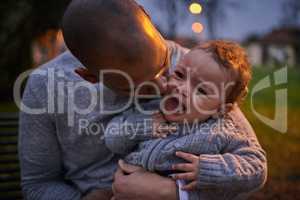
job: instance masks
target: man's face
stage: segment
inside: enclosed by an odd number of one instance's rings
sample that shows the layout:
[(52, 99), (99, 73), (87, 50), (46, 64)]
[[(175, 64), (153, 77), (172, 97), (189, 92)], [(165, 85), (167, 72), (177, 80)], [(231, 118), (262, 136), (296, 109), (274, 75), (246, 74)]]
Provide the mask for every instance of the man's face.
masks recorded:
[[(96, 26), (82, 22), (90, 34), (82, 33), (85, 40), (75, 40), (74, 37), (69, 37), (69, 46), (73, 48), (73, 53), (88, 69), (88, 73), (85, 73), (89, 79), (97, 80), (113, 90), (117, 93), (125, 93), (129, 94), (133, 92), (132, 85), (136, 88), (144, 82), (153, 80), (166, 65), (166, 60), (168, 53), (168, 48), (164, 39), (155, 27), (147, 13), (133, 1), (126, 3), (122, 1), (114, 1), (113, 5), (117, 5), (118, 9), (124, 10), (123, 15), (119, 13), (115, 13), (116, 11), (109, 7), (106, 9), (99, 7), (104, 12), (95, 14), (97, 16), (108, 17), (106, 23)], [(115, 72), (109, 73), (105, 73), (104, 77), (99, 76), (99, 72), (103, 72), (109, 70), (114, 70)], [(148, 93), (149, 89), (145, 87), (141, 93)], [(88, 20), (94, 16), (87, 14), (85, 16)], [(70, 16), (75, 16), (74, 12), (71, 12)], [(76, 30), (81, 29), (75, 24)], [(70, 30), (69, 36), (72, 36), (73, 34)], [(106, 11), (112, 9), (111, 13)], [(107, 6), (111, 5), (108, 2)], [(72, 31), (73, 26), (70, 26)], [(117, 71), (121, 73), (114, 73)]]
[(220, 66), (213, 58), (211, 54), (202, 50), (194, 50), (184, 56), (177, 66), (175, 71), (171, 74), (167, 83), (167, 93), (165, 101), (163, 101), (163, 111), (167, 120), (174, 122), (182, 122), (184, 121), (191, 122), (195, 120), (203, 121), (219, 111), (220, 106), (225, 98), (225, 94), (223, 85), (227, 85), (231, 80), (230, 76), (224, 68)]
[[(159, 61), (155, 62), (148, 62), (143, 65), (135, 66), (130, 66), (131, 70), (127, 70), (119, 68), (113, 67), (105, 69), (100, 69), (95, 67), (90, 69), (84, 68), (79, 68), (75, 70), (77, 74), (87, 81), (91, 83), (95, 83), (102, 82), (108, 87), (115, 91), (117, 93), (123, 95), (133, 95), (136, 91), (140, 95), (160, 95), (159, 87), (157, 84), (156, 78), (166, 71), (169, 64), (169, 56), (167, 51), (162, 51)], [(162, 69), (158, 73), (153, 75), (149, 74), (144, 76), (143, 72), (146, 68), (157, 68)]]

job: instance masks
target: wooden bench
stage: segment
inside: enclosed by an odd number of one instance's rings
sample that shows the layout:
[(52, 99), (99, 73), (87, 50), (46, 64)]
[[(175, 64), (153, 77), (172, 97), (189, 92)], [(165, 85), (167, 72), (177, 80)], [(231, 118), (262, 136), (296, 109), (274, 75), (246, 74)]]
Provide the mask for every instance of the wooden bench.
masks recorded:
[(18, 140), (18, 113), (0, 113), (0, 200), (9, 200), (22, 199), (22, 196), (20, 182), (20, 170), (18, 158), (17, 142)]

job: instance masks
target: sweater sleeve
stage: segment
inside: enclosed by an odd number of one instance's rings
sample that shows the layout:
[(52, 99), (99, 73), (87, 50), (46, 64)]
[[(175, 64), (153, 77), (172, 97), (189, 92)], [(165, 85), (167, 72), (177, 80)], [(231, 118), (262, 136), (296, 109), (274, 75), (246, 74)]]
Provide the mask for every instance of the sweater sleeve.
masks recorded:
[(206, 154), (200, 155), (199, 167), (198, 184), (198, 188), (208, 188), (217, 187), (226, 189), (234, 188), (234, 190), (239, 190), (242, 192), (249, 192), (256, 189), (260, 188), (264, 183), (266, 179), (266, 172), (267, 168), (266, 165), (265, 154), (263, 150), (259, 149), (249, 146), (243, 146), (245, 147), (240, 147), (232, 152), (223, 154), (213, 155)]
[[(23, 193), (25, 199), (38, 200), (56, 199), (59, 200), (79, 200), (81, 197), (81, 193), (73, 186), (63, 179), (63, 167), (62, 158), (59, 145), (57, 140), (55, 127), (53, 119), (50, 114), (44, 112), (41, 114), (30, 114), (24, 111), (21, 111), (20, 116), (19, 139), (19, 156), (21, 168), (21, 182)], [(35, 75), (30, 78), (25, 89), (22, 102), (28, 107), (38, 109), (43, 108), (47, 108), (46, 102), (47, 96), (45, 80)]]
[(146, 114), (142, 113), (136, 108), (132, 106), (128, 110), (113, 118), (109, 123), (106, 128), (105, 133), (105, 143), (108, 148), (113, 152), (118, 154), (125, 155), (129, 153), (141, 142), (152, 138), (152, 119), (151, 115)]
[[(244, 129), (238, 128), (237, 131), (231, 131), (228, 135), (228, 140), (227, 145), (223, 152), (223, 153), (214, 155), (208, 154), (204, 154), (200, 155), (199, 165), (198, 186), (199, 189), (219, 188), (224, 190), (235, 191), (239, 194), (242, 193), (248, 193), (262, 187), (266, 181), (267, 173), (267, 167), (266, 154), (260, 145), (252, 128)], [(235, 123), (249, 123), (246, 121), (236, 120)]]

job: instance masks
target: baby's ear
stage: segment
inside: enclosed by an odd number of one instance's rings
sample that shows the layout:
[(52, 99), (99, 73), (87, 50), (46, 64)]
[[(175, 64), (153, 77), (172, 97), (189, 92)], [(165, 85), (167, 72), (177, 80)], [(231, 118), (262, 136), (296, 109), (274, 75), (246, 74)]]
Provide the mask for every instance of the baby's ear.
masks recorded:
[(226, 107), (224, 109), (224, 113), (228, 113), (229, 112), (233, 109), (234, 105), (233, 103), (226, 103), (224, 107)]
[(91, 73), (88, 69), (80, 67), (80, 68), (75, 69), (75, 73), (79, 75), (80, 77), (89, 82), (95, 84), (93, 83), (98, 83), (99, 81), (98, 77)]

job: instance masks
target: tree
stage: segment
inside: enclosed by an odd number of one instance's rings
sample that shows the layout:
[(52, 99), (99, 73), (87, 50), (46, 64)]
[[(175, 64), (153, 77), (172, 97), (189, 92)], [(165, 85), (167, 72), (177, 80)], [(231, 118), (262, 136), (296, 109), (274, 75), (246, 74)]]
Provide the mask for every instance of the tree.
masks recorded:
[(183, 13), (181, 9), (182, 9), (182, 0), (178, 1), (174, 0), (155, 0), (154, 3), (154, 4), (158, 10), (161, 10), (165, 15), (166, 13), (166, 20), (167, 30), (160, 30), (165, 32), (169, 39), (173, 39), (177, 37), (176, 36), (178, 21), (179, 15)]
[(300, 24), (300, 1), (298, 0), (286, 0), (283, 4), (283, 9), (282, 24), (285, 26), (296, 26)]
[(38, 0), (12, 0), (8, 1), (4, 1), (0, 3), (0, 47), (1, 45), (0, 54), (0, 89), (1, 93), (0, 96), (1, 100), (12, 100), (12, 90), (14, 82), (18, 75), (27, 68), (32, 67), (31, 52), (31, 45), (34, 38), (45, 32), (52, 27), (54, 29), (59, 27), (61, 18), (66, 7), (70, 0), (46, 0), (42, 1)]

